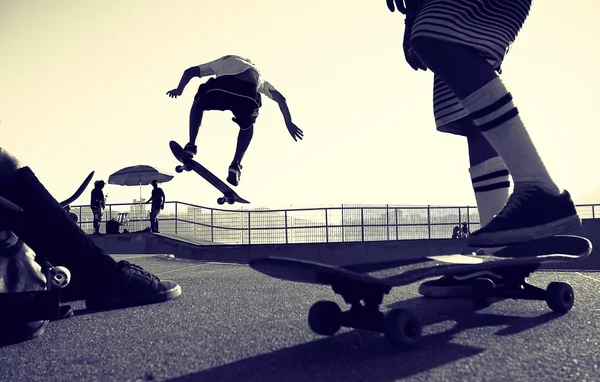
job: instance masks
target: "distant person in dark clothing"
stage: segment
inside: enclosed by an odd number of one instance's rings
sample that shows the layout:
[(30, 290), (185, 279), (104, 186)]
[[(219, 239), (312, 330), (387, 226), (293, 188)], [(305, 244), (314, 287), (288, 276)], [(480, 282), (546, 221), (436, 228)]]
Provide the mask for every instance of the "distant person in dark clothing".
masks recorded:
[(93, 213), (94, 218), (93, 221), (94, 234), (100, 234), (100, 224), (105, 206), (105, 198), (103, 192), (103, 190), (105, 183), (102, 179), (94, 183), (94, 188), (91, 192), (91, 198), (90, 207)]
[(158, 228), (158, 220), (157, 218), (160, 213), (160, 211), (164, 209), (165, 195), (162, 189), (158, 185), (156, 180), (153, 180), (151, 183), (153, 187), (151, 197), (146, 203), (152, 202), (152, 205), (150, 213), (150, 217), (151, 231), (156, 233), (160, 232)]
[(463, 222), (462, 225), (462, 237), (467, 239), (470, 234), (469, 227), (468, 229), (468, 224), (465, 222)]
[(460, 239), (461, 237), (461, 230), (459, 226), (458, 225), (454, 227), (452, 235), (452, 239)]

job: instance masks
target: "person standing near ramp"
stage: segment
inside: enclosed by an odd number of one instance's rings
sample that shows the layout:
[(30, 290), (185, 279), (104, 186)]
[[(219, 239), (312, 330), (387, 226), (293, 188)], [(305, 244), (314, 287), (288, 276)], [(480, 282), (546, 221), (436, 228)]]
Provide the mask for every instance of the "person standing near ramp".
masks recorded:
[(151, 198), (145, 203), (152, 203), (150, 214), (151, 231), (155, 233), (159, 233), (158, 225), (158, 221), (157, 217), (164, 208), (165, 199), (166, 199), (164, 192), (158, 185), (157, 181), (153, 180), (151, 183), (153, 187)]
[(100, 234), (100, 222), (102, 218), (103, 212), (105, 208), (105, 198), (103, 192), (103, 190), (105, 183), (103, 180), (99, 180), (94, 183), (94, 188), (91, 192), (91, 198), (90, 207), (92, 211), (94, 216), (93, 221), (94, 234), (96, 235)]

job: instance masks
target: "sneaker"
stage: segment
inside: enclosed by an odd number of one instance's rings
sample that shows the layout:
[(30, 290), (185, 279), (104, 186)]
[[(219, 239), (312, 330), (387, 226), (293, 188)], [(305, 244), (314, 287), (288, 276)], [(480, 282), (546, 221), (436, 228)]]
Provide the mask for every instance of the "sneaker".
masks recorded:
[(191, 158), (193, 158), (197, 153), (197, 146), (191, 143), (187, 143), (184, 148), (184, 152)]
[(536, 186), (516, 183), (514, 190), (503, 209), (484, 227), (472, 233), (467, 239), (467, 245), (475, 247), (491, 247), (507, 245), (539, 239), (556, 235), (570, 233), (581, 228), (582, 224), (570, 195), (566, 190), (559, 195), (552, 195)]
[(163, 302), (174, 299), (180, 296), (182, 292), (181, 287), (176, 283), (172, 281), (161, 280), (156, 276), (146, 271), (141, 267), (124, 260), (117, 262), (120, 269), (119, 274), (107, 278), (101, 290), (92, 293), (86, 300), (86, 307), (90, 310), (108, 310)]
[(238, 185), (240, 181), (242, 165), (238, 163), (232, 163), (229, 168), (229, 172), (228, 174), (227, 181), (234, 186)]
[(497, 285), (503, 285), (503, 279), (501, 275), (487, 270), (462, 275), (446, 276), (433, 280), (422, 283), (419, 287), (418, 292), (425, 297), (442, 298), (454, 298), (471, 297), (471, 285), (474, 280), (478, 278), (487, 278), (492, 280)]

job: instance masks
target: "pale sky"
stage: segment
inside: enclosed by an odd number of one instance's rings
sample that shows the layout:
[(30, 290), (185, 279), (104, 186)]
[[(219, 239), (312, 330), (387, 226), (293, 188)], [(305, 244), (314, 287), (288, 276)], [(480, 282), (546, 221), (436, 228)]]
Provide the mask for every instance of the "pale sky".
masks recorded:
[[(460, 205), (475, 203), (468, 172), (466, 139), (436, 131), (432, 110), (432, 72), (413, 71), (405, 62), (402, 49), (403, 15), (389, 12), (384, 0), (283, 1), (279, 0), (230, 1), (86, 0), (1, 0), (0, 5), (0, 144), (26, 162), (58, 200), (68, 197), (92, 169), (97, 181), (126, 166), (147, 163), (177, 175), (171, 182), (162, 185), (168, 199), (215, 207), (219, 192), (194, 173), (175, 174), (176, 161), (168, 147), (169, 139), (187, 143), (189, 109), (198, 85), (207, 79), (193, 79), (179, 99), (171, 99), (164, 93), (176, 87), (183, 70), (230, 53), (248, 57), (258, 65), (265, 77), (286, 96), (294, 122), (305, 132), (305, 140), (295, 143), (288, 133), (277, 105), (264, 96), (253, 140), (244, 160), (239, 194), (253, 203), (249, 207), (357, 203)], [(598, 165), (598, 110), (600, 27), (596, 19), (600, 6), (595, 0), (576, 0), (576, 7), (557, 0), (535, 1), (530, 16), (504, 63), (502, 76), (539, 151), (555, 181), (577, 198), (600, 184)], [(206, 112), (198, 139), (198, 160), (223, 180), (233, 155), (238, 129), (229, 112)], [(139, 196), (139, 188), (106, 185), (110, 203), (131, 201)], [(88, 204), (90, 187), (75, 204)], [(151, 186), (146, 186), (143, 197), (149, 197)]]

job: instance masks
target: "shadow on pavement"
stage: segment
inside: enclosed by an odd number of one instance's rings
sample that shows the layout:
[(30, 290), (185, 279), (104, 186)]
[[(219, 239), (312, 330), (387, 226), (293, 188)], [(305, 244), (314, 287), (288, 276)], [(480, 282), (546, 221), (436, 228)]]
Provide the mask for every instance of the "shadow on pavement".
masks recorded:
[[(410, 377), (484, 352), (485, 348), (468, 346), (451, 342), (456, 335), (463, 331), (474, 328), (492, 326), (509, 326), (494, 334), (504, 336), (516, 334), (546, 323), (560, 316), (554, 312), (532, 318), (478, 313), (468, 300), (433, 300), (420, 297), (391, 304), (388, 308), (402, 308), (411, 309), (420, 316), (424, 327), (424, 334), (419, 344), (409, 349), (393, 349), (380, 334), (361, 330), (353, 330), (319, 340), (252, 357), (210, 369), (168, 380), (173, 382), (226, 380), (263, 381), (315, 381), (319, 380), (338, 381), (357, 381), (372, 380), (389, 381)], [(427, 326), (452, 321), (451, 327), (436, 333), (427, 334)]]

